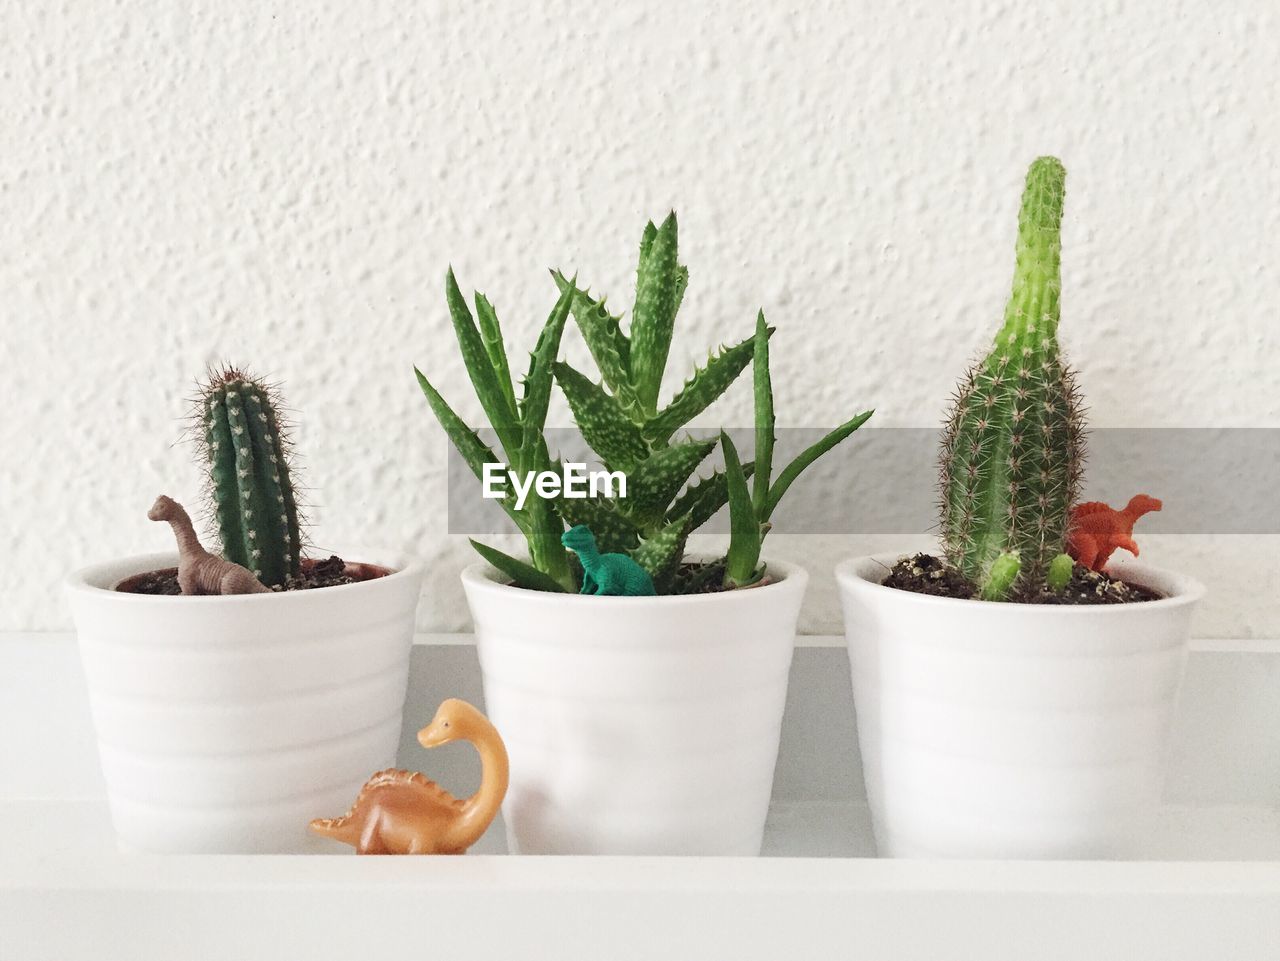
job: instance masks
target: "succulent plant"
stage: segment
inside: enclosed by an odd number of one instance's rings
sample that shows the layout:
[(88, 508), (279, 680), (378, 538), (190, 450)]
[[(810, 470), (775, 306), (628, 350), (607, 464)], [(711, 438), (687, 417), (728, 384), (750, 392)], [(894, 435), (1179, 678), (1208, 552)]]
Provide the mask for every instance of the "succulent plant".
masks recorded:
[[(1058, 159), (1045, 156), (1034, 161), (1027, 175), (1019, 219), (1014, 281), (1003, 324), (988, 355), (971, 370), (957, 391), (941, 449), (941, 525), (947, 560), (977, 585), (983, 598), (998, 599), (1006, 596), (1020, 578), (1029, 583), (1044, 583), (1054, 559), (1065, 552), (1071, 509), (1077, 495), (1084, 457), (1082, 418), (1072, 372), (1062, 361), (1058, 340), (1060, 280), (1060, 229), (1064, 200), (1065, 170)], [(1060, 561), (1052, 581), (1061, 582), (1063, 569)]]
[[(683, 427), (717, 400), (755, 358), (758, 453), (771, 466), (773, 445), (773, 405), (768, 366), (768, 341), (772, 331), (759, 314), (754, 335), (711, 356), (663, 408), (658, 401), (688, 273), (678, 259), (678, 226), (674, 212), (659, 226), (647, 224), (641, 241), (636, 296), (628, 332), (606, 304), (557, 271), (552, 273), (561, 292), (532, 356), (522, 402), (516, 403), (497, 315), (484, 295), (475, 295), (477, 326), (450, 270), (445, 288), (458, 342), (476, 394), (506, 456), (506, 467), (521, 478), (559, 468), (548, 452), (544, 432), (550, 383), (553, 378), (564, 394), (582, 436), (608, 470), (627, 477), (626, 497), (530, 496), (522, 507), (510, 496), (501, 504), (528, 541), (528, 562), (472, 540), (478, 552), (520, 587), (549, 591), (574, 591), (578, 583), (578, 568), (559, 540), (566, 525), (589, 529), (600, 554), (626, 554), (649, 574), (659, 595), (678, 590), (677, 576), (688, 536), (745, 490), (755, 464), (742, 462), (724, 434), (726, 469), (703, 479), (696, 471), (716, 447), (717, 438), (676, 437)], [(779, 500), (802, 470), (866, 421), (870, 411), (841, 426), (794, 460), (772, 484), (769, 469), (731, 513), (733, 575), (725, 579), (726, 587), (742, 586), (758, 578), (760, 543)], [(486, 466), (503, 461), (452, 409), (419, 370), (418, 381), (438, 420), (479, 480)], [(571, 313), (600, 371), (600, 383), (556, 357), (566, 321)]]
[(622, 331), (620, 318), (609, 311), (604, 298), (596, 299), (557, 273), (561, 290), (572, 294), (572, 314), (603, 379), (599, 384), (564, 361), (553, 365), (556, 381), (564, 394), (583, 437), (609, 470), (620, 470), (628, 476), (627, 498), (563, 500), (558, 507), (569, 524), (585, 524), (595, 533), (601, 552), (630, 554), (653, 578), (660, 594), (670, 590), (689, 535), (728, 502), (729, 490), (725, 474), (718, 471), (706, 479), (695, 479), (695, 472), (715, 447), (716, 439), (676, 438), (678, 431), (715, 401), (751, 362), (756, 338), (752, 336), (711, 356), (704, 368), (698, 368), (669, 403), (659, 410), (658, 401), (678, 313), (688, 281), (688, 270), (678, 262), (678, 221), (673, 211), (659, 227), (649, 222), (641, 239), (635, 299), (629, 333)]
[(750, 585), (761, 578), (760, 557), (763, 541), (771, 526), (771, 517), (783, 497), (804, 470), (852, 434), (874, 414), (873, 410), (862, 412), (831, 431), (792, 460), (773, 482), (772, 466), (775, 437), (775, 420), (769, 356), (769, 329), (762, 311), (757, 317), (753, 349), (753, 371), (755, 426), (755, 457), (750, 489), (735, 446), (730, 437), (722, 431), (721, 444), (725, 459), (731, 527), (731, 538), (725, 564), (724, 585), (729, 588)]
[[(502, 459), (455, 412), (420, 370), (415, 367), (418, 383), (440, 424), (477, 478), (482, 480), (485, 464), (505, 463), (510, 471), (521, 477), (548, 471), (553, 467), (544, 434), (552, 381), (551, 366), (557, 354), (572, 300), (573, 283), (562, 293), (547, 320), (532, 353), (521, 400), (517, 401), (497, 312), (484, 295), (476, 293), (474, 318), (450, 268), (446, 278), (446, 297), (459, 347), (476, 395), (506, 456)], [(531, 560), (527, 562), (472, 540), (473, 547), (489, 562), (512, 578), (518, 586), (544, 591), (573, 592), (578, 586), (561, 538), (565, 526), (555, 500), (531, 495), (521, 507), (510, 493), (499, 502), (525, 538)]]
[(290, 471), (287, 426), (282, 417), (273, 388), (232, 366), (212, 373), (199, 387), (196, 417), (196, 432), (208, 462), (208, 491), (225, 558), (250, 570), (267, 586), (281, 585), (299, 573), (302, 535), (295, 492)]

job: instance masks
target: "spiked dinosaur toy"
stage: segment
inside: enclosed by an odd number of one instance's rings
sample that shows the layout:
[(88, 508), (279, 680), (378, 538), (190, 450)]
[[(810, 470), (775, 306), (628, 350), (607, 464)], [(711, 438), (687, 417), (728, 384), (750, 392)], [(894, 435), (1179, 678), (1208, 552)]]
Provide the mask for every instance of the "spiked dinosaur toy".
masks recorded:
[(365, 783), (348, 814), (338, 818), (312, 820), (311, 831), (356, 847), (357, 854), (462, 854), (484, 834), (499, 810), (508, 786), (508, 756), (497, 730), (474, 706), (455, 698), (442, 702), (433, 721), (418, 733), (418, 741), (426, 749), (461, 739), (471, 742), (479, 753), (483, 771), (478, 791), (468, 799), (458, 799), (420, 773), (395, 769), (377, 772)]
[(1138, 557), (1140, 549), (1131, 536), (1135, 522), (1147, 513), (1161, 511), (1162, 501), (1141, 493), (1132, 498), (1123, 510), (1118, 511), (1101, 502), (1089, 502), (1077, 505), (1072, 512), (1068, 538), (1068, 551), (1078, 563), (1095, 571), (1102, 571), (1114, 551), (1119, 547)]

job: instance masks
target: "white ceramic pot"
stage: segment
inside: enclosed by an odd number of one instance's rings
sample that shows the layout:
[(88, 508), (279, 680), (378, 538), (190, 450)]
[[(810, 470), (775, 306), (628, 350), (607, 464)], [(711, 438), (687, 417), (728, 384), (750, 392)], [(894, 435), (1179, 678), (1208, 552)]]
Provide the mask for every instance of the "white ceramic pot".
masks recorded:
[(1137, 855), (1161, 794), (1168, 736), (1184, 670), (1192, 611), (1204, 590), (1194, 580), (1134, 563), (1114, 568), (1125, 580), (1160, 591), (1165, 599), (1124, 605), (1078, 607), (1010, 604), (928, 597), (880, 585), (897, 554), (848, 560), (835, 569), (842, 597), (864, 775), (879, 853), (896, 857), (1101, 858)]
[(310, 818), (344, 814), (367, 775), (393, 764), (399, 740), (422, 565), (402, 556), (352, 552), (344, 556), (391, 568), (392, 574), (348, 585), (279, 594), (182, 597), (139, 595), (112, 590), (122, 579), (141, 572), (176, 566), (175, 553), (134, 557), (85, 569), (70, 576), (67, 585), (87, 682), (112, 817), (122, 849), (172, 853), (253, 853), (333, 850), (306, 830)]
[(808, 576), (800, 568), (772, 561), (767, 569), (781, 580), (758, 588), (695, 596), (603, 597), (541, 593), (511, 587), (483, 562), (465, 569), (462, 579), (475, 623), (487, 713), (504, 738), (511, 759), (510, 785), (503, 809), (510, 851), (526, 854), (759, 855), (771, 792), (796, 628)]

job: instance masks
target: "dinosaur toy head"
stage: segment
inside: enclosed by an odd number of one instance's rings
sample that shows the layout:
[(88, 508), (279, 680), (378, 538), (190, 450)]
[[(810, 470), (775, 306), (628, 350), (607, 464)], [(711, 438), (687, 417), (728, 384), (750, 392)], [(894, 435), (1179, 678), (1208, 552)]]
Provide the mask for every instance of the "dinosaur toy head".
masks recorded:
[(430, 724), (419, 731), (418, 736), (419, 743), (427, 749), (461, 739), (469, 739), (476, 731), (479, 724), (486, 723), (483, 715), (473, 706), (463, 700), (452, 698), (443, 701)]
[(562, 545), (567, 548), (574, 551), (594, 549), (596, 545), (594, 536), (587, 525), (577, 525), (564, 532), (561, 539)]
[(1151, 512), (1159, 512), (1162, 508), (1162, 500), (1143, 494), (1138, 494), (1131, 498), (1126, 507), (1125, 512), (1136, 518)]
[(174, 500), (166, 495), (159, 495), (147, 514), (148, 519), (152, 521), (167, 521), (175, 516), (175, 508), (179, 507)]

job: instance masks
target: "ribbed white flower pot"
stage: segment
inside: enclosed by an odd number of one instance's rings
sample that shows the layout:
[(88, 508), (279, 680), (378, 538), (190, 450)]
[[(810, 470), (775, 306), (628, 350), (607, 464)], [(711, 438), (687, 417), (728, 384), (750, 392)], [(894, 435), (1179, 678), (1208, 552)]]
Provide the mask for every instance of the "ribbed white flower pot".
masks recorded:
[(183, 597), (137, 595), (111, 590), (122, 578), (177, 564), (174, 553), (134, 557), (85, 569), (69, 576), (67, 585), (85, 671), (114, 826), (122, 848), (151, 852), (214, 853), (302, 852), (323, 849), (324, 842), (307, 833), (308, 819), (344, 813), (368, 775), (395, 762), (423, 566), (405, 557), (352, 551), (343, 556), (391, 568), (395, 573), (354, 584), (279, 594)]
[(512, 854), (759, 855), (769, 803), (797, 622), (808, 576), (800, 568), (771, 561), (767, 569), (781, 580), (765, 586), (727, 593), (672, 597), (600, 597), (539, 593), (511, 587), (485, 563), (466, 568), (462, 579), (476, 627), (487, 714), (503, 736), (511, 759), (510, 785), (503, 811)]
[(1161, 794), (1168, 736), (1185, 665), (1191, 614), (1204, 589), (1191, 579), (1132, 562), (1113, 569), (1125, 579), (1166, 594), (1163, 600), (1114, 606), (1072, 607), (1021, 605), (929, 597), (880, 586), (897, 555), (856, 558), (838, 566), (864, 774), (878, 848), (884, 857), (1103, 858), (1140, 854), (1142, 839)]

